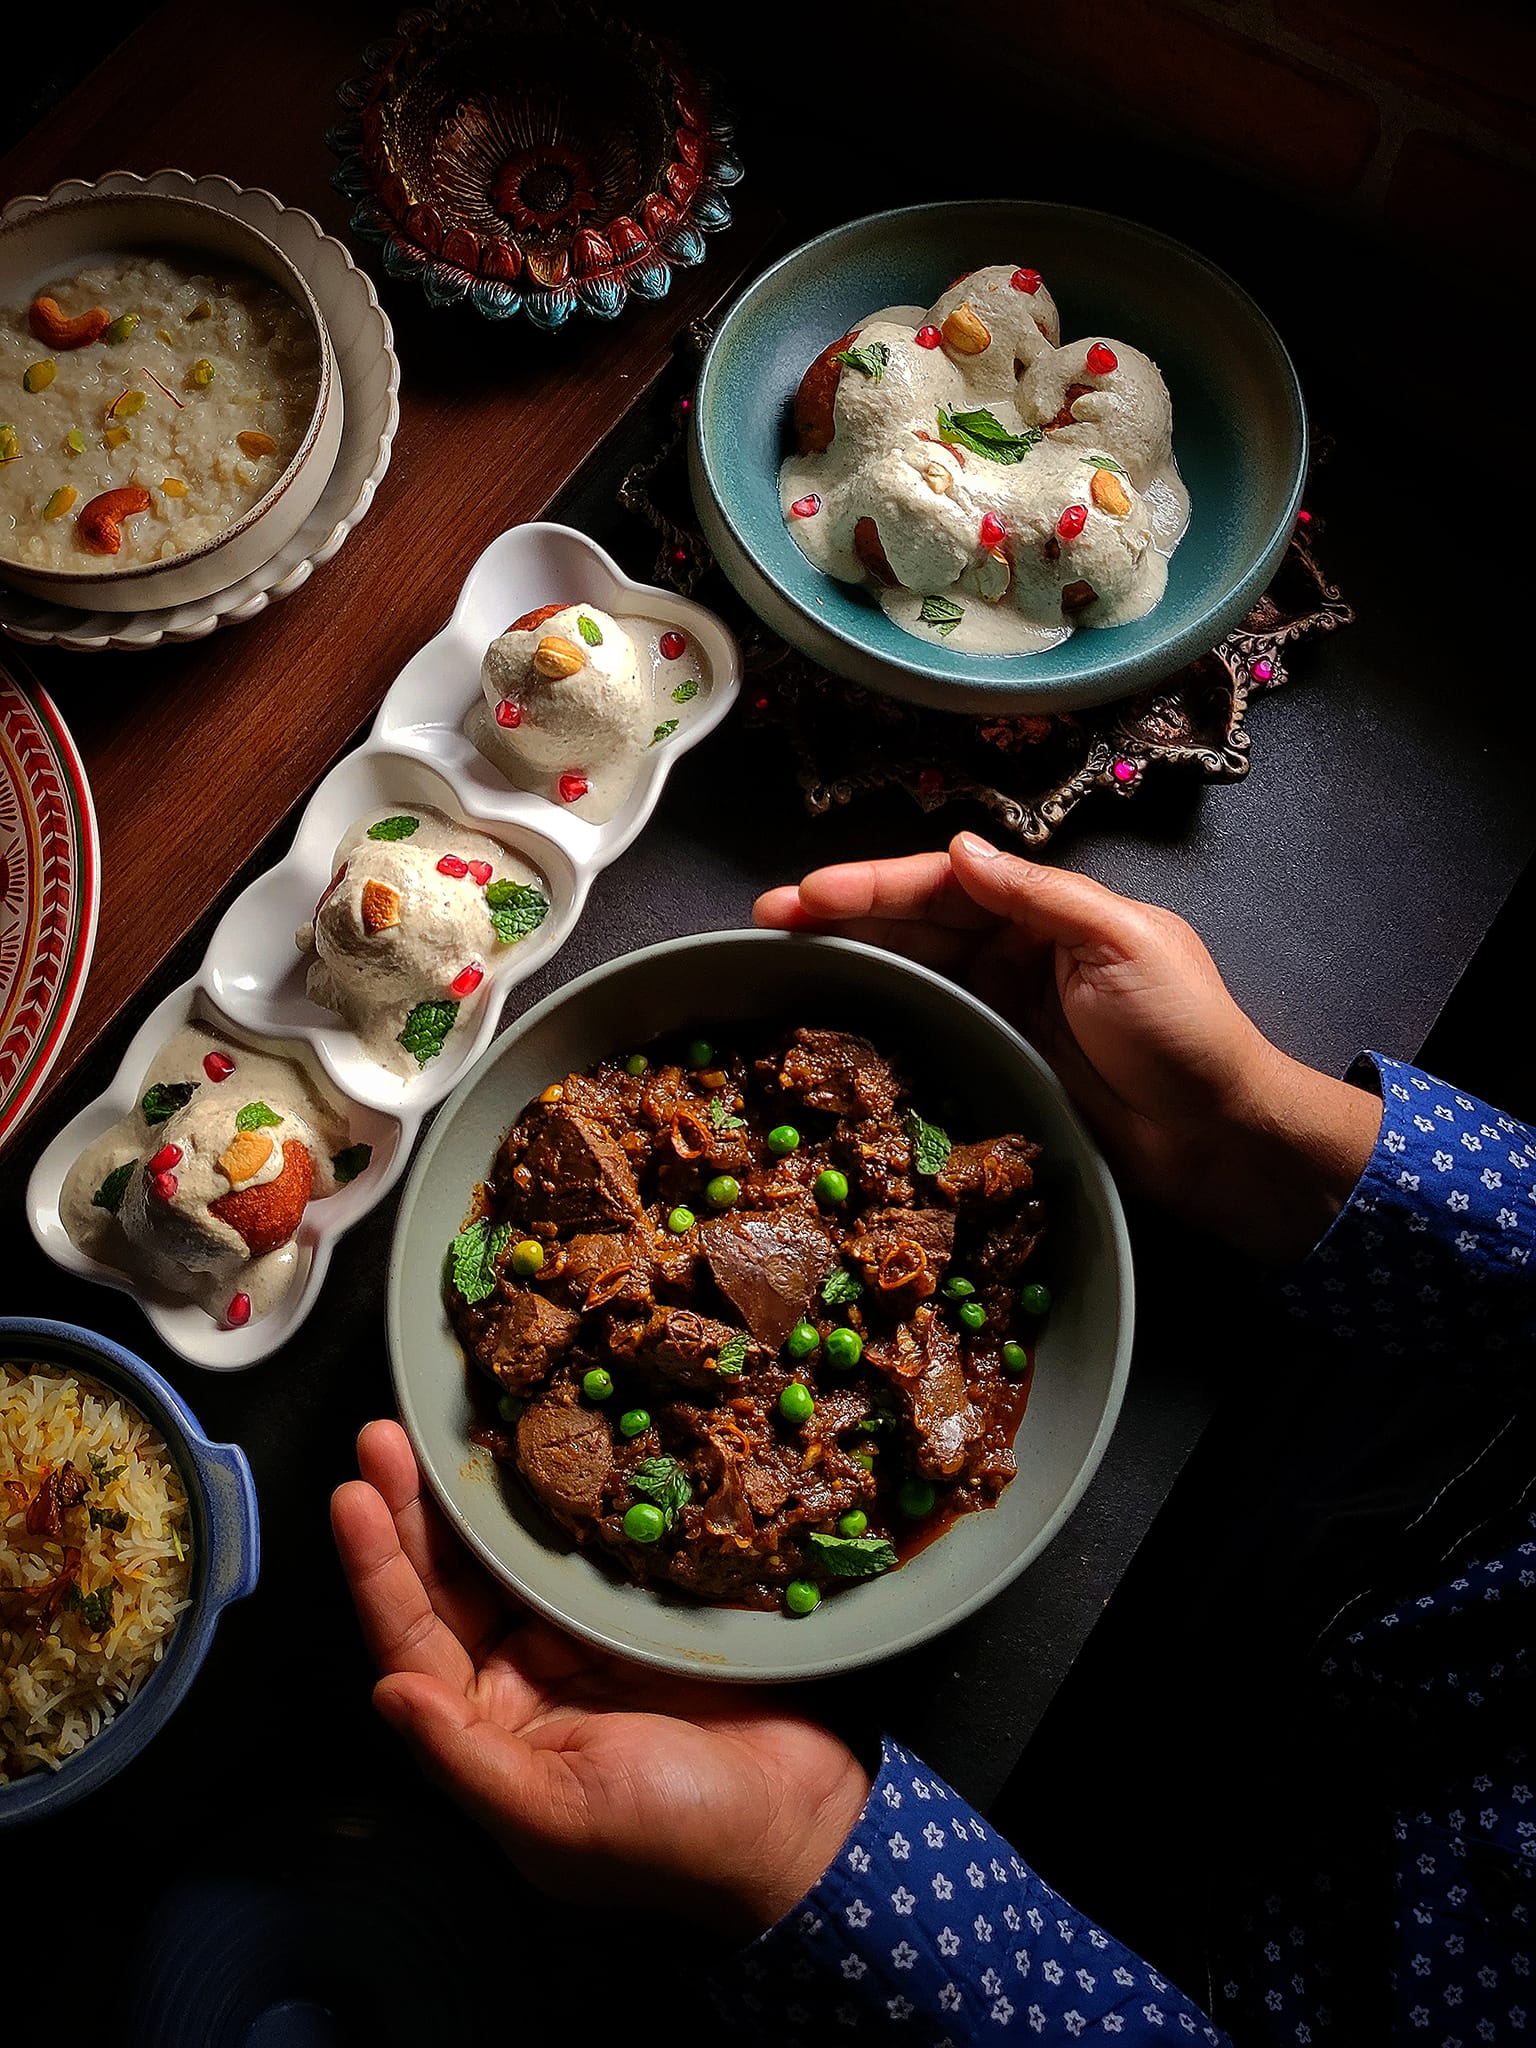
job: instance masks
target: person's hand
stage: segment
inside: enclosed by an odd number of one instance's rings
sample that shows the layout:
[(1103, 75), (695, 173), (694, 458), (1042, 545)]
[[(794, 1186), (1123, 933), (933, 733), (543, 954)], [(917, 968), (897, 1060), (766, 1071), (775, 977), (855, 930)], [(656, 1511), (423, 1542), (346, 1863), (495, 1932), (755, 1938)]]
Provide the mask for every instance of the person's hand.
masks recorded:
[(529, 1880), (561, 1897), (676, 1910), (739, 1940), (763, 1931), (793, 1905), (828, 1867), (866, 1802), (870, 1780), (842, 1741), (761, 1693), (678, 1678), (601, 1653), (515, 1607), (475, 1562), (426, 1498), (410, 1442), (398, 1424), (376, 1420), (357, 1441), (361, 1480), (339, 1486), (331, 1503), (335, 1540), (368, 1646), (383, 1675), (373, 1694), (378, 1711), (405, 1738), (430, 1776), (497, 1837)]
[(1374, 1145), (1381, 1114), (1376, 1097), (1308, 1069), (1273, 1046), (1235, 1003), (1202, 941), (1181, 917), (1117, 894), (1083, 876), (1004, 854), (974, 835), (960, 834), (946, 851), (827, 867), (757, 900), (756, 922), (785, 929), (830, 931), (890, 948), (960, 978), (1023, 1032), (1051, 1064), (1111, 1158), (1134, 1187), (1247, 1250), (1274, 1259), (1299, 1258), (1316, 1242), (1351, 1191)]

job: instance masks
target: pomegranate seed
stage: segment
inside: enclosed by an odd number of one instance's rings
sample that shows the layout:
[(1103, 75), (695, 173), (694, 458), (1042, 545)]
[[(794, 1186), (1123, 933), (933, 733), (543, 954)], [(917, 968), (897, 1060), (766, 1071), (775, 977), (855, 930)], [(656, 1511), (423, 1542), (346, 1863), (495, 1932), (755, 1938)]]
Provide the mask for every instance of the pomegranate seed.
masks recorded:
[(471, 963), (454, 978), (449, 986), (450, 992), (454, 997), (462, 999), (472, 994), (484, 978), (484, 968), (477, 963)]
[(1010, 280), (1013, 289), (1032, 296), (1039, 290), (1042, 280), (1041, 275), (1038, 271), (1028, 268), (1022, 268), (1015, 271)]
[(569, 773), (561, 776), (558, 782), (558, 792), (561, 802), (574, 803), (586, 795), (590, 786), (586, 778), (577, 774)]
[(509, 699), (501, 699), (495, 709), (495, 719), (498, 725), (504, 728), (515, 728), (521, 725), (523, 715), (521, 707)]
[(205, 1055), (202, 1065), (207, 1077), (212, 1082), (221, 1083), (236, 1071), (236, 1063), (224, 1053), (215, 1051)]
[(481, 860), (472, 860), (467, 863), (469, 874), (479, 887), (484, 887), (492, 880), (493, 868), (491, 863)]
[(167, 1143), (148, 1161), (148, 1170), (153, 1175), (164, 1173), (181, 1162), (183, 1155), (182, 1148), (173, 1143)]
[(1075, 538), (1081, 533), (1086, 523), (1087, 513), (1086, 508), (1080, 504), (1072, 504), (1065, 508), (1059, 517), (1056, 530), (1061, 539), (1068, 540)]
[(467, 861), (453, 854), (444, 854), (436, 864), (438, 872), (453, 878), (463, 878), (469, 873), (469, 867)]
[(674, 630), (663, 633), (658, 646), (663, 657), (668, 660), (678, 660), (686, 650), (687, 642), (683, 634)]
[(762, 713), (768, 709), (770, 699), (765, 695), (759, 695), (753, 699), (753, 709)]
[(673, 550), (673, 559), (680, 564), (686, 564), (689, 558), (687, 549), (680, 547)]
[(1114, 352), (1102, 343), (1095, 343), (1089, 348), (1086, 358), (1086, 368), (1089, 373), (1098, 376), (1105, 376), (1115, 371), (1118, 366), (1118, 360)]
[(816, 515), (821, 507), (821, 500), (818, 494), (812, 493), (793, 502), (790, 508), (792, 514), (797, 517), (808, 518)]
[(932, 325), (924, 325), (916, 331), (914, 338), (916, 345), (928, 350), (936, 349), (941, 345), (942, 337), (939, 329)]
[(226, 1321), (230, 1327), (240, 1327), (249, 1322), (252, 1311), (252, 1304), (249, 1295), (242, 1292), (234, 1295), (226, 1308)]
[(988, 547), (1001, 547), (1007, 538), (1007, 528), (997, 515), (989, 511), (983, 517), (980, 525), (979, 536), (981, 545)]
[[(314, 915), (317, 920), (321, 910), (328, 899), (333, 894), (344, 878), (347, 871), (347, 866), (345, 862), (337, 871), (321, 895), (317, 902)], [(221, 1076), (214, 1078), (225, 1078)]]
[(178, 1188), (177, 1176), (168, 1171), (151, 1172), (151, 1185), (155, 1194), (167, 1203), (174, 1199)]

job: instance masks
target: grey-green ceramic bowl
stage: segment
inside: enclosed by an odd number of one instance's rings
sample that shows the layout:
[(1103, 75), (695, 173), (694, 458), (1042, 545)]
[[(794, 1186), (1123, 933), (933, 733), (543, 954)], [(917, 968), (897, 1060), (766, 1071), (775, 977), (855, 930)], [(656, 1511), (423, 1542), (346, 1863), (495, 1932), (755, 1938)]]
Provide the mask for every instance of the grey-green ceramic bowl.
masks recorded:
[[(1036, 201), (998, 200), (933, 204), (881, 214), (831, 230), (782, 260), (754, 282), (726, 313), (705, 359), (692, 418), (689, 471), (700, 525), (728, 578), (771, 628), (827, 669), (885, 693), (943, 709), (980, 714), (1039, 712), (1103, 703), (1148, 686), (1210, 649), (1262, 593), (1293, 531), (1307, 464), (1307, 430), (1296, 373), (1273, 326), (1230, 278), (1189, 248), (1141, 225), (1085, 209)], [(1158, 362), (1172, 397), (1175, 455), (1192, 500), (1191, 524), (1171, 563), (1167, 594), (1146, 618), (1122, 627), (1078, 630), (1058, 647), (1027, 657), (978, 656), (920, 640), (891, 623), (868, 591), (827, 578), (810, 565), (784, 527), (777, 487), (792, 400), (805, 369), (828, 343), (881, 306), (931, 303), (958, 275), (1002, 261), (1038, 268), (1059, 306), (1064, 338), (1102, 332), (1138, 347)]]
[[(804, 1679), (887, 1658), (951, 1626), (993, 1596), (1043, 1552), (1076, 1505), (1110, 1439), (1129, 1367), (1133, 1278), (1122, 1210), (1105, 1164), (1040, 1057), (990, 1010), (927, 969), (852, 942), (751, 931), (679, 939), (624, 956), (555, 992), (494, 1041), (437, 1116), (404, 1189), (387, 1289), (389, 1342), (399, 1409), (433, 1491), (464, 1539), (498, 1578), (561, 1626), (624, 1656), (697, 1676), (740, 1681)], [(973, 1108), (991, 1130), (1022, 1129), (1044, 1144), (1056, 1303), (1040, 1340), (1033, 1389), (1017, 1440), (1019, 1473), (993, 1509), (968, 1515), (896, 1572), (828, 1600), (805, 1619), (709, 1606), (621, 1583), (578, 1551), (466, 1435), (472, 1419), (466, 1366), (440, 1298), (444, 1254), (509, 1125), (532, 1095), (567, 1072), (667, 1031), (707, 1027), (721, 1043), (732, 1029), (801, 1022), (859, 1027)]]

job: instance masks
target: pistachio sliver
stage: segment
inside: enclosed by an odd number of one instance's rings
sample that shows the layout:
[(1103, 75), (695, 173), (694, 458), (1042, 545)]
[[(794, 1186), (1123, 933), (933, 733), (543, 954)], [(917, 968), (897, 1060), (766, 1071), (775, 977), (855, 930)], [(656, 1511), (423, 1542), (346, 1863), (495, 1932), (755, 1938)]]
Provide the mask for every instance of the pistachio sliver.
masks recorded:
[(47, 389), (54, 381), (56, 374), (56, 363), (51, 359), (42, 359), (30, 365), (25, 371), (22, 378), (23, 388), (30, 394), (37, 394)]

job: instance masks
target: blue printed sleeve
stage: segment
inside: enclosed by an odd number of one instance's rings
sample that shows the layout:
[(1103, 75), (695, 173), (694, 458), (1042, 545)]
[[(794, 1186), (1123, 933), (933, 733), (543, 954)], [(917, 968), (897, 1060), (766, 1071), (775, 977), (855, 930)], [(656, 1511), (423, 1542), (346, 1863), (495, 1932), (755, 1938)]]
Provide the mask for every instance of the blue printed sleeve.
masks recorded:
[(711, 1988), (727, 2023), (778, 2048), (822, 2048), (841, 2040), (921, 2043), (923, 2048), (967, 2048), (971, 2043), (1118, 2037), (1121, 2046), (1183, 2040), (1224, 2048), (1228, 2038), (1169, 1981), (1056, 1895), (954, 1791), (906, 1751), (888, 1740), (866, 1809), (832, 1865), (800, 1905), (714, 1975)]
[(1349, 1201), (1283, 1292), (1293, 1313), (1346, 1342), (1365, 1342), (1388, 1357), (1480, 1357), (1491, 1353), (1529, 1351), (1536, 1336), (1536, 1276), (1531, 1259), (1536, 1230), (1536, 1144), (1530, 1127), (1403, 1063), (1372, 1052), (1357, 1060), (1348, 1078), (1380, 1092), (1384, 1111), (1376, 1147)]

